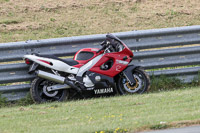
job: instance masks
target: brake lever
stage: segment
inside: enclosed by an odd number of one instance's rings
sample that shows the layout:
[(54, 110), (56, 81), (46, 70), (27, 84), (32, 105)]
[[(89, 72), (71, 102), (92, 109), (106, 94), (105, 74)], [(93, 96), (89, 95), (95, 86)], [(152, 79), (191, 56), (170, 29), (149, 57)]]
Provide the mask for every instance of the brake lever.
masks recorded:
[(104, 41), (99, 45), (104, 46), (102, 45), (106, 44), (106, 40)]
[(95, 53), (99, 53), (101, 51), (106, 48), (106, 45), (102, 45), (104, 46)]
[(104, 41), (99, 45), (104, 46), (95, 53), (99, 53), (101, 50), (105, 49), (106, 45), (105, 47), (106, 41), (107, 40)]

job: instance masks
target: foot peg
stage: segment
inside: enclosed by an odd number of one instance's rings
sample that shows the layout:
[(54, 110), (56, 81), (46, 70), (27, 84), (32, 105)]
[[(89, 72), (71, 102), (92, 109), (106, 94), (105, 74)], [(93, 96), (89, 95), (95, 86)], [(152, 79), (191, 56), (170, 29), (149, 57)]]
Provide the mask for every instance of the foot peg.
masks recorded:
[(72, 83), (66, 78), (64, 82), (76, 90), (77, 92), (82, 93), (82, 90), (78, 87)]

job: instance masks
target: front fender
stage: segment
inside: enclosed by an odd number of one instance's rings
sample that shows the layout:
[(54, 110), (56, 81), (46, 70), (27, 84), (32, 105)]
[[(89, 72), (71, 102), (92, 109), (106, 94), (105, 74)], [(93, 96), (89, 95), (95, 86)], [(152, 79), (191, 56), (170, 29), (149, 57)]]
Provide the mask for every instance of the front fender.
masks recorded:
[(124, 68), (123, 73), (125, 77), (126, 77), (130, 84), (135, 84), (136, 82), (133, 76), (133, 71), (138, 68), (142, 68), (140, 67), (142, 66), (130, 65), (125, 69)]

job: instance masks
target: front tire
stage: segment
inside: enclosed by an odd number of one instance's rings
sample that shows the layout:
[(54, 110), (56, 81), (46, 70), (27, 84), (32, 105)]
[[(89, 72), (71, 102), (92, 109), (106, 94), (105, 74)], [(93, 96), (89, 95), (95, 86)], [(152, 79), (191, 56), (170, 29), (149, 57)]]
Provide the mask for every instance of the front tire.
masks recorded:
[(44, 79), (38, 77), (36, 78), (35, 78), (32, 82), (30, 90), (31, 96), (34, 102), (37, 103), (41, 103), (57, 101), (63, 101), (67, 98), (66, 97), (68, 98), (69, 94), (67, 90), (66, 89), (54, 91), (48, 92), (46, 88), (47, 86), (55, 84), (54, 82)]
[(138, 93), (136, 94), (141, 94), (148, 90), (150, 87), (150, 79), (149, 77), (144, 70), (140, 68), (137, 68), (132, 71), (132, 73), (134, 78), (136, 82), (135, 84), (131, 85), (130, 84), (124, 75), (122, 73), (118, 79), (117, 83), (117, 87), (119, 92), (119, 94), (124, 95), (129, 94), (133, 94)]

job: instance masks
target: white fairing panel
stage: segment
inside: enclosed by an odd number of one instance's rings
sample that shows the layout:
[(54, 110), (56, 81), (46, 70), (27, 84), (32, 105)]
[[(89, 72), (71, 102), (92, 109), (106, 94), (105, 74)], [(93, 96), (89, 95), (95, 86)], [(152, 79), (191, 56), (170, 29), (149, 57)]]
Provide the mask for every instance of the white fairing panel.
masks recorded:
[[(76, 74), (78, 73), (79, 68), (74, 67), (67, 64), (59, 60), (51, 59), (52, 58), (39, 57), (35, 55), (25, 55), (24, 58), (27, 58), (41, 65), (55, 70), (69, 73)], [(41, 60), (45, 60), (43, 61), (51, 62), (52, 64), (51, 66), (50, 64), (40, 61)]]
[(93, 59), (91, 60), (83, 66), (78, 70), (77, 76), (82, 76), (85, 72), (91, 68), (100, 60), (103, 55), (102, 53), (101, 55), (99, 55)]

